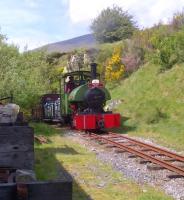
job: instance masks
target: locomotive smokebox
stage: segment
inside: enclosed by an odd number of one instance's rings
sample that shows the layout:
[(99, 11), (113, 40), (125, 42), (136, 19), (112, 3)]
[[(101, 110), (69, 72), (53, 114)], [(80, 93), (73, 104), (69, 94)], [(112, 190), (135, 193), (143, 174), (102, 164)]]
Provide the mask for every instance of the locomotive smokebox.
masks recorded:
[(90, 64), (91, 68), (91, 76), (92, 80), (96, 79), (97, 69), (97, 63), (92, 63)]

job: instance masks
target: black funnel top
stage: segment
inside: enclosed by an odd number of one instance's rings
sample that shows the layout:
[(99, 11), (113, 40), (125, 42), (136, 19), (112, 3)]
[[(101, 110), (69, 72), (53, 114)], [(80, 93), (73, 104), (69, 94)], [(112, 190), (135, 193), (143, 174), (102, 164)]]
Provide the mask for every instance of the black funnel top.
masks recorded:
[(91, 76), (92, 80), (96, 79), (97, 71), (97, 63), (92, 63), (90, 64), (91, 68)]

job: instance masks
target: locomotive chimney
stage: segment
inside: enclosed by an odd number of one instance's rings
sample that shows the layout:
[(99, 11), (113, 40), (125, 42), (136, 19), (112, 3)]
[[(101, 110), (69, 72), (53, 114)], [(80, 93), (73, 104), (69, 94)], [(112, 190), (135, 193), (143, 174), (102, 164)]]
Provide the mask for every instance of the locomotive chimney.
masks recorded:
[(92, 80), (96, 79), (97, 71), (96, 73), (97, 69), (97, 63), (92, 63), (90, 64), (91, 68), (91, 76)]

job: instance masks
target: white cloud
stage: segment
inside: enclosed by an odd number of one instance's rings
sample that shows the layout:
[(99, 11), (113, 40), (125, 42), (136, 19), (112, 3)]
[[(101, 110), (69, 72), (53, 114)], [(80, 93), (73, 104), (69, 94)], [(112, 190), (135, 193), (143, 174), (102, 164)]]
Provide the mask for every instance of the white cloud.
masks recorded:
[(0, 15), (0, 25), (3, 26), (8, 26), (12, 25), (13, 26), (19, 24), (29, 24), (34, 23), (42, 19), (40, 15), (36, 15), (35, 13), (30, 12), (26, 10), (20, 9), (8, 9), (10, 10), (3, 9), (5, 10), (1, 10)]
[(146, 0), (142, 1), (138, 0), (87, 0), (69, 0), (69, 9), (70, 17), (73, 23), (89, 22), (99, 14), (101, 10), (108, 7), (108, 6), (117, 5), (121, 7), (125, 10), (127, 10), (133, 15), (140, 26), (150, 26), (154, 24), (154, 23), (158, 23), (161, 20), (165, 22), (177, 11), (182, 9), (183, 6), (184, 8), (184, 0)]
[(43, 32), (39, 31), (31, 30), (32, 29), (28, 29), (20, 32), (22, 33), (7, 39), (9, 44), (13, 44), (19, 47), (20, 52), (23, 52), (25, 47), (27, 47), (28, 50), (31, 50), (44, 45), (50, 43), (51, 41), (55, 42), (49, 35)]
[(24, 0), (27, 6), (31, 7), (32, 8), (37, 8), (39, 4), (38, 5), (38, 0)]
[(47, 40), (43, 40), (43, 37), (40, 41), (40, 38), (36, 38), (34, 39), (33, 37), (29, 36), (23, 36), (21, 37), (14, 37), (8, 40), (9, 45), (10, 44), (13, 44), (17, 46), (18, 47), (20, 52), (22, 52), (26, 49), (25, 48), (28, 50), (34, 49), (47, 43), (49, 41)]
[(41, 33), (36, 30), (36, 31), (32, 28), (30, 28), (35, 26), (39, 23), (43, 21), (43, 18), (40, 13), (38, 13), (34, 12), (34, 8), (32, 11), (32, 8), (36, 6), (36, 0), (24, 0), (26, 7), (23, 5), (19, 6), (18, 7), (16, 3), (15, 6), (9, 5), (7, 4), (10, 2), (0, 2), (0, 23), (1, 31), (2, 33), (7, 35), (8, 39), (8, 43), (13, 43), (18, 46), (20, 47), (20, 51), (23, 51), (24, 48), (27, 44), (29, 49), (32, 49), (48, 42), (48, 36), (47, 36), (43, 33)]
[(112, 3), (113, 5), (114, 0), (108, 0), (110, 1), (102, 0), (76, 0), (69, 0), (69, 8), (70, 16), (73, 22), (76, 23), (86, 21), (88, 21), (95, 17), (103, 8), (111, 5)]
[(70, 0), (61, 0), (61, 4), (64, 5), (68, 5), (69, 1)]
[[(174, 13), (178, 11), (181, 11), (184, 6), (184, 0), (176, 0), (178, 1), (172, 0), (157, 0), (152, 6), (150, 10), (149, 17), (151, 24), (155, 23), (161, 20), (165, 23), (167, 23), (169, 19), (171, 19)], [(149, 23), (145, 21), (146, 26)]]

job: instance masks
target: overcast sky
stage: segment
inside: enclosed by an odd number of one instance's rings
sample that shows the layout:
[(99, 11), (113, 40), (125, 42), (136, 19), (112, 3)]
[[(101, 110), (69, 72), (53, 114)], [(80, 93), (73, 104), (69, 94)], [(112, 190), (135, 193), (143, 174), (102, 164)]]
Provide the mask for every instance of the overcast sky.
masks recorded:
[(172, 16), (174, 12), (181, 11), (184, 7), (184, 0), (113, 0), (0, 0), (0, 21), (1, 33), (5, 34), (8, 38), (8, 42), (12, 42), (20, 46), (21, 51), (27, 44), (29, 50), (45, 44), (63, 40), (89, 33), (90, 31), (89, 26), (93, 18), (99, 14), (101, 10), (109, 6), (117, 5), (128, 11), (132, 14), (139, 27), (149, 27), (161, 20), (166, 23)]

